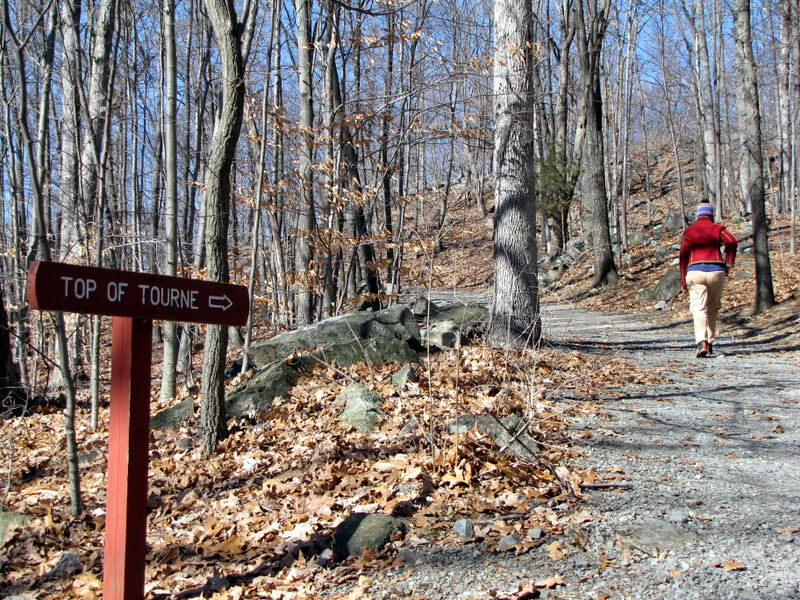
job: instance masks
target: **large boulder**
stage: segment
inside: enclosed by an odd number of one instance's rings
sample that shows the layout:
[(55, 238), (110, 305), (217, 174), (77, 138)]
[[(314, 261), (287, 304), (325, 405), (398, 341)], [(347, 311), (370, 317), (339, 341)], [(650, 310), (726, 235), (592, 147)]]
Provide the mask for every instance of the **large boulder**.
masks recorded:
[[(282, 361), (276, 361), (257, 372), (251, 379), (233, 389), (226, 397), (226, 407), (228, 416), (247, 416), (267, 412), (275, 398), (286, 396), (294, 383), (299, 376), (302, 362), (289, 364)], [(307, 367), (313, 366), (313, 362), (306, 362)]]
[[(300, 349), (312, 351), (320, 349), (322, 360), (346, 365), (370, 358), (369, 351), (376, 358), (383, 356), (383, 360), (374, 362), (404, 362), (417, 359), (412, 350), (421, 348), (421, 336), (413, 315), (407, 308), (398, 305), (376, 312), (363, 311), (335, 317), (292, 331), (281, 334), (251, 348), (250, 355), (258, 367), (263, 367), (277, 360), (282, 360)], [(376, 340), (371, 349), (363, 348), (364, 341)]]
[(162, 410), (155, 414), (150, 420), (150, 427), (154, 429), (169, 429), (174, 428), (194, 414), (194, 399), (190, 397), (177, 404)]
[(227, 413), (232, 416), (252, 415), (268, 411), (274, 399), (287, 395), (301, 371), (311, 369), (318, 363), (346, 366), (365, 361), (375, 364), (392, 363), (403, 364), (418, 361), (417, 351), (422, 349), (420, 331), (410, 310), (401, 306), (394, 306), (378, 312), (358, 312), (333, 318), (292, 331), (284, 333), (251, 348), (250, 356), (259, 369), (252, 378), (233, 389), (226, 398)]
[(676, 267), (668, 270), (655, 287), (655, 299), (660, 300), (667, 301), (680, 295), (681, 291), (681, 283), (680, 272)]
[(483, 328), (488, 316), (488, 309), (478, 303), (455, 303), (440, 307), (433, 305), (428, 315), (424, 316), (423, 323), (426, 327), (422, 330), (423, 344), (441, 349), (454, 348), (460, 347), (468, 338), (479, 333)]

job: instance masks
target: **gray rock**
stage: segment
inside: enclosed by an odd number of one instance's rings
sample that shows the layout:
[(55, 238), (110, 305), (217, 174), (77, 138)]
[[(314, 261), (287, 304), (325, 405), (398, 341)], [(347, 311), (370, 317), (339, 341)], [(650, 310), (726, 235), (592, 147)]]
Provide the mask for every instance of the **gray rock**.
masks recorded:
[(749, 280), (754, 278), (754, 274), (752, 271), (744, 270), (738, 270), (733, 273), (733, 279), (738, 281), (741, 280)]
[(638, 231), (636, 232), (632, 232), (628, 234), (628, 245), (630, 246), (645, 245), (647, 242), (647, 235), (642, 231)]
[(151, 428), (162, 430), (176, 427), (182, 422), (190, 416), (194, 414), (194, 399), (190, 397), (184, 400), (178, 404), (160, 411), (153, 416), (150, 421)]
[[(316, 363), (335, 364), (345, 366), (364, 361), (374, 364), (390, 362), (401, 364), (418, 361), (417, 350), (422, 349), (419, 329), (410, 310), (399, 305), (377, 312), (359, 312), (332, 318), (297, 330), (281, 334), (251, 349), (251, 357), (260, 370), (251, 379), (232, 390), (225, 399), (228, 413), (233, 416), (242, 416), (266, 412), (270, 407), (275, 397), (283, 397), (288, 393), (301, 371), (311, 369)], [(289, 363), (284, 360), (291, 356), (295, 358)]]
[(671, 233), (677, 233), (683, 230), (684, 226), (684, 216), (679, 212), (675, 213), (667, 213), (662, 220), (662, 224), (667, 231)]
[(0, 510), (0, 548), (2, 548), (9, 534), (14, 528), (23, 526), (31, 520), (31, 516), (15, 512), (8, 512)]
[(662, 246), (657, 246), (654, 252), (654, 260), (655, 264), (659, 264), (663, 263), (670, 254), (670, 250)]
[(528, 530), (527, 534), (531, 539), (536, 540), (541, 539), (545, 537), (545, 532), (543, 527), (535, 527)]
[(636, 293), (636, 297), (639, 302), (643, 304), (649, 304), (656, 299), (655, 289), (651, 288), (640, 290)]
[(98, 453), (94, 451), (89, 452), (84, 454), (79, 455), (78, 460), (80, 465), (90, 465), (94, 463), (99, 457)]
[(399, 390), (404, 390), (409, 382), (417, 382), (418, 380), (415, 369), (412, 365), (408, 364), (402, 367), (392, 375), (390, 381), (393, 387)]
[(339, 418), (341, 422), (349, 423), (358, 431), (362, 433), (369, 433), (377, 423), (385, 419), (387, 415), (378, 407), (382, 400), (381, 396), (367, 388), (362, 384), (355, 382), (350, 384), (341, 392), (337, 398), (345, 403), (345, 407)]
[(416, 318), (424, 318), (430, 315), (435, 315), (438, 311), (437, 305), (431, 300), (420, 296), (415, 299), (411, 307), (412, 314)]
[(45, 580), (58, 579), (68, 576), (80, 570), (81, 566), (81, 560), (77, 553), (70, 551), (65, 551), (60, 557), (57, 563), (44, 577)]
[(506, 535), (499, 540), (498, 545), (499, 550), (502, 552), (514, 551), (520, 546), (521, 542), (517, 536), (513, 535)]
[(335, 556), (339, 560), (352, 556), (361, 556), (364, 549), (368, 547), (377, 552), (381, 551), (396, 533), (406, 531), (406, 526), (404, 522), (389, 516), (380, 514), (364, 514), (358, 513), (351, 515), (336, 528), (333, 534), (334, 552)]
[(474, 525), (472, 520), (468, 519), (460, 519), (454, 522), (453, 527), (454, 532), (460, 537), (464, 539), (471, 540), (474, 536)]
[(461, 332), (459, 326), (456, 322), (449, 320), (442, 320), (431, 324), (431, 327), (423, 332), (423, 336), (428, 342), (432, 346), (443, 350), (451, 348), (456, 348), (461, 347), (462, 341)]
[(626, 545), (640, 550), (652, 556), (657, 554), (661, 551), (676, 551), (697, 538), (696, 534), (676, 524), (661, 520), (652, 520), (641, 525), (627, 535), (620, 535), (620, 541)]
[(282, 361), (276, 361), (257, 373), (249, 380), (233, 389), (226, 397), (226, 408), (229, 416), (245, 416), (267, 412), (276, 397), (284, 397), (289, 391), (300, 373), (299, 369), (286, 364)]
[(449, 424), (448, 430), (451, 434), (460, 433), (465, 433), (477, 426), (479, 431), (490, 438), (500, 448), (506, 447), (519, 457), (527, 459), (535, 459), (535, 453), (539, 448), (538, 442), (525, 432), (516, 435), (519, 430), (525, 426), (525, 421), (517, 415), (510, 414), (499, 421), (488, 415), (470, 415), (461, 416)]
[(659, 311), (664, 310), (668, 310), (669, 306), (664, 300), (657, 302), (653, 307), (653, 309)]
[(674, 268), (669, 270), (668, 270), (658, 283), (655, 289), (655, 295), (656, 299), (666, 301), (674, 298), (680, 295), (681, 291), (681, 286), (680, 271)]
[(581, 240), (576, 238), (568, 241), (566, 245), (566, 254), (578, 259), (586, 252), (586, 244)]
[[(310, 351), (321, 348), (324, 352), (316, 354), (324, 361), (347, 365), (371, 358), (364, 342), (378, 338), (384, 340), (384, 344), (377, 344), (384, 350), (394, 349), (398, 353), (385, 357), (381, 362), (394, 362), (403, 363), (416, 358), (411, 350), (421, 348), (421, 339), (418, 327), (410, 309), (397, 305), (377, 312), (360, 312), (334, 317), (300, 329), (281, 334), (251, 349), (251, 356), (257, 366), (262, 367), (283, 359), (300, 350)], [(391, 344), (392, 340), (403, 344)]]
[(684, 524), (689, 522), (690, 518), (689, 514), (682, 510), (678, 509), (674, 509), (667, 515), (667, 520), (673, 523)]

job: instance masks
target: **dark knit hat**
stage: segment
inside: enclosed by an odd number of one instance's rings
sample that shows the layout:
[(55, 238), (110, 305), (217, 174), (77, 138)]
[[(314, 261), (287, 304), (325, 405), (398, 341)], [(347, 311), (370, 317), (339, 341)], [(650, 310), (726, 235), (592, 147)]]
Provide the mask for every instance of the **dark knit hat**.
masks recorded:
[(705, 202), (698, 205), (696, 211), (696, 216), (698, 217), (705, 216), (713, 218), (714, 214), (714, 209), (713, 205), (707, 202)]

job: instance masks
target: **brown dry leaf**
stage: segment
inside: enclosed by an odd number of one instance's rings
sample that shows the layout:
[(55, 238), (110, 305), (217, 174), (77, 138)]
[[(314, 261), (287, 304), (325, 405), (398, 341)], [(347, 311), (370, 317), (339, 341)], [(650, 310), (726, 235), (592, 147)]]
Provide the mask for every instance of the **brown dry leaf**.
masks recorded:
[(726, 454), (725, 457), (727, 459), (736, 459), (740, 458), (740, 456), (735, 454)]
[(559, 561), (569, 554), (569, 550), (559, 541), (555, 541), (550, 544), (546, 545), (547, 552), (550, 558), (554, 561)]
[(800, 532), (800, 528), (796, 527), (786, 527), (782, 528), (777, 528), (777, 532), (781, 533), (782, 534), (791, 535), (795, 533)]
[(599, 570), (604, 570), (615, 565), (616, 563), (615, 559), (609, 557), (602, 553), (600, 557), (600, 562), (598, 566)]
[(726, 572), (740, 571), (746, 569), (744, 563), (734, 560), (730, 559), (723, 562), (713, 563), (715, 564), (711, 565), (717, 568), (722, 568)]
[(772, 433), (774, 433), (779, 434), (784, 433), (784, 429), (781, 425), (777, 425), (772, 429)]
[(534, 584), (536, 588), (544, 588), (551, 589), (560, 586), (564, 586), (567, 584), (561, 576), (556, 575), (542, 580), (538, 581)]

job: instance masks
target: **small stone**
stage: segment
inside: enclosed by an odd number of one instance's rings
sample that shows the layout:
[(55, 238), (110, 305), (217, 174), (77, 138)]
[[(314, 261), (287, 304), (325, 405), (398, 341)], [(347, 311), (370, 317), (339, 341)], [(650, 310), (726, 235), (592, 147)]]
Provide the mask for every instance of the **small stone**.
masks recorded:
[(456, 534), (463, 539), (471, 540), (474, 536), (474, 525), (471, 519), (460, 519), (453, 523), (453, 529)]
[(411, 550), (407, 548), (403, 548), (398, 552), (398, 556), (404, 560), (406, 566), (413, 567), (422, 562), (420, 554)]
[(703, 501), (699, 499), (690, 499), (687, 503), (691, 506), (698, 506), (703, 505)]
[(575, 555), (573, 560), (575, 568), (583, 569), (588, 568), (592, 566), (592, 562), (588, 556), (584, 553), (580, 553)]
[(542, 527), (535, 527), (528, 530), (527, 533), (528, 537), (534, 540), (538, 540), (544, 538), (545, 532)]
[(690, 518), (688, 514), (684, 511), (676, 509), (669, 513), (668, 517), (667, 517), (669, 521), (674, 523), (683, 524), (689, 522)]
[(178, 448), (185, 450), (191, 449), (194, 445), (194, 441), (190, 438), (181, 438), (176, 444)]
[(518, 537), (514, 535), (507, 535), (499, 540), (498, 547), (501, 552), (506, 552), (515, 550), (521, 543)]
[(792, 534), (782, 534), (780, 539), (784, 542), (789, 543), (793, 542), (794, 538)]
[(57, 563), (44, 577), (45, 580), (62, 578), (72, 574), (81, 568), (81, 561), (77, 553), (70, 551), (65, 551), (60, 557)]

